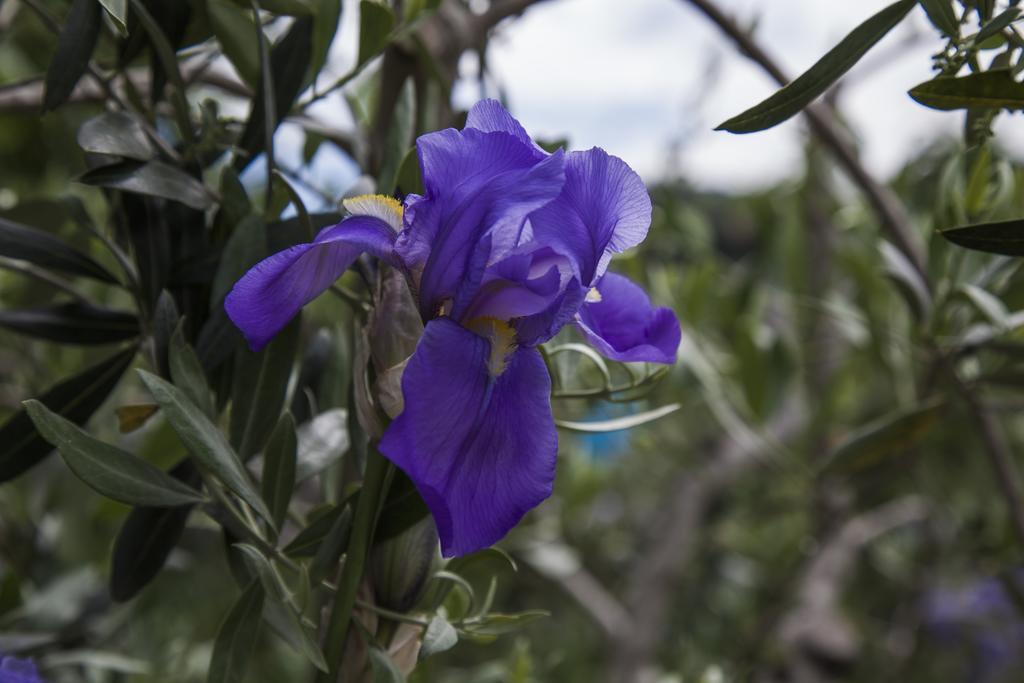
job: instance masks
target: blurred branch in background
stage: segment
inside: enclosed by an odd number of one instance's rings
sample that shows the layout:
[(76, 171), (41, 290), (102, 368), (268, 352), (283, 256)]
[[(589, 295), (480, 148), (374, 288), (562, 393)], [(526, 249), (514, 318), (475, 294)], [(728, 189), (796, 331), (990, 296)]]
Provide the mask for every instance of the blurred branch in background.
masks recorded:
[(844, 615), (841, 600), (858, 555), (866, 545), (892, 530), (927, 519), (930, 507), (918, 496), (909, 496), (885, 504), (849, 519), (820, 548), (801, 573), (793, 606), (773, 631), (778, 639), (787, 671), (782, 679), (794, 683), (815, 683), (831, 679), (830, 670), (836, 667), (847, 667), (859, 656), (860, 644), (854, 629)]
[(758, 466), (767, 463), (759, 444), (790, 441), (806, 427), (805, 412), (800, 399), (790, 400), (766, 426), (759, 441), (738, 441), (727, 435), (711, 452), (705, 465), (680, 473), (660, 495), (669, 502), (659, 517), (650, 522), (647, 544), (640, 549), (628, 577), (624, 600), (627, 611), (633, 615), (631, 627), (623, 632), (612, 648), (609, 681), (629, 681), (645, 683), (656, 679), (658, 649), (671, 633), (668, 623), (674, 605), (668, 598), (683, 586), (686, 573), (698, 551), (710, 509), (727, 489)]
[[(860, 188), (879, 217), (882, 227), (917, 272), (927, 287), (927, 260), (914, 235), (909, 218), (900, 200), (889, 188), (875, 180), (861, 163), (854, 148), (833, 112), (825, 105), (810, 105), (804, 111), (813, 131), (833, 155), (854, 184)], [(752, 37), (710, 0), (684, 0), (706, 16), (734, 41), (740, 51), (760, 66), (780, 85), (784, 86), (791, 81), (777, 64)]]

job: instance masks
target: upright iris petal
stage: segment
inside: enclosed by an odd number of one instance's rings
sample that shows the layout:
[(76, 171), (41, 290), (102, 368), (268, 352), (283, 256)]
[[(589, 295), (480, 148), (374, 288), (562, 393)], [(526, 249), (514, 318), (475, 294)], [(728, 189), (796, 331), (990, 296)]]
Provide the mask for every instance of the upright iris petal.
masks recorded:
[(598, 148), (567, 154), (565, 164), (566, 179), (563, 190), (557, 199), (530, 216), (530, 223), (536, 241), (550, 245), (575, 258), (583, 285), (590, 287), (605, 270), (612, 256), (640, 243), (646, 236), (650, 223), (652, 209), (649, 196), (640, 177), (624, 162)]
[(538, 161), (520, 140), (505, 133), (482, 133), (476, 130), (458, 131), (448, 130), (423, 136), (417, 144), (426, 194), (409, 202), (413, 220), (396, 244), (396, 251), (418, 279), (421, 312), (425, 318), (433, 317), (445, 301), (454, 298), (464, 280), (476, 247), (486, 235), (492, 247), (507, 248), (514, 246), (526, 217), (558, 196), (564, 178), (562, 154), (554, 155)]

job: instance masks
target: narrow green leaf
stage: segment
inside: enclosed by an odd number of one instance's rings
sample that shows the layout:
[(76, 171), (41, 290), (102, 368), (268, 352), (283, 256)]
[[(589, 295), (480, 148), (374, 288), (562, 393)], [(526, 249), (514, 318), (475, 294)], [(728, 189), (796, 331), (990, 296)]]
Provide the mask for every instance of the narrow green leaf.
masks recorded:
[[(288, 114), (301, 91), (311, 59), (314, 19), (306, 15), (295, 20), (286, 34), (273, 46), (270, 56), (271, 68), (269, 80), (274, 84), (274, 119), (269, 122), (271, 130), (275, 130), (283, 118)], [(245, 153), (236, 157), (235, 168), (241, 170), (256, 158), (265, 148), (265, 134), (267, 126), (264, 88), (262, 79), (252, 102), (250, 114), (242, 134), (236, 146)]]
[(158, 296), (152, 317), (151, 325), (155, 359), (158, 369), (158, 374), (165, 377), (170, 375), (169, 354), (170, 340), (180, 321), (180, 316), (175, 299), (167, 290), (163, 289)]
[(413, 144), (415, 133), (415, 112), (416, 103), (414, 79), (410, 77), (406, 79), (400, 90), (384, 145), (384, 154), (378, 179), (378, 192), (390, 195), (394, 192), (398, 176), (407, 151)]
[(316, 4), (316, 21), (314, 25), (312, 52), (310, 67), (311, 78), (315, 78), (320, 72), (327, 60), (330, 48), (338, 29), (342, 13), (343, 0), (314, 0)]
[(423, 190), (422, 179), (416, 149), (413, 147), (407, 151), (401, 163), (396, 179), (396, 189), (403, 194), (423, 194)]
[[(273, 173), (275, 165), (274, 135), (278, 122), (284, 118), (284, 112), (279, 118), (276, 105), (276, 84), (270, 49), (266, 36), (260, 28), (256, 34), (259, 62), (259, 70), (258, 97), (253, 100), (253, 107), (261, 106), (263, 113), (263, 147), (267, 171), (267, 188), (265, 206), (266, 217), (270, 219), (280, 215), (280, 210), (273, 210), (277, 188), (273, 183)], [(254, 0), (250, 0), (251, 9), (258, 25), (259, 4)]]
[[(308, 0), (260, 0), (259, 5), (264, 10), (275, 14), (293, 16), (308, 16), (314, 14), (315, 10)], [(231, 0), (240, 6), (247, 8), (250, 6), (248, 0)]]
[(375, 538), (376, 542), (380, 543), (388, 540), (400, 534), (424, 518), (429, 514), (429, 510), (412, 481), (402, 470), (396, 469), (392, 482), (380, 513)]
[(897, 285), (911, 309), (919, 319), (926, 319), (930, 313), (933, 304), (930, 291), (918, 272), (903, 253), (888, 242), (880, 242), (879, 249), (886, 275)]
[(126, 36), (128, 32), (127, 29), (127, 0), (99, 0), (100, 3), (114, 22), (122, 36)]
[(959, 35), (959, 31), (960, 23), (952, 4), (952, 0), (920, 0), (920, 3), (932, 24), (941, 31), (946, 37), (955, 37)]
[[(121, 603), (132, 598), (158, 575), (172, 550), (177, 545), (194, 505), (185, 505), (177, 507), (161, 508), (145, 506), (136, 507), (128, 516), (115, 541), (111, 564), (110, 591), (112, 599)], [(187, 459), (182, 461), (169, 472), (169, 476), (190, 486), (199, 486), (201, 482), (197, 472), (191, 461)]]
[(979, 149), (973, 164), (964, 194), (964, 206), (970, 215), (977, 215), (986, 209), (986, 199), (989, 192), (989, 187), (992, 174), (991, 169), (991, 145), (985, 144)]
[(275, 168), (273, 176), (274, 180), (282, 185), (285, 189), (289, 198), (297, 213), (297, 217), (307, 234), (310, 241), (315, 237), (315, 233), (309, 213), (300, 195), (292, 185), (284, 174)]
[(942, 230), (939, 233), (946, 239), (962, 247), (983, 252), (1012, 256), (1024, 256), (1024, 218), (1004, 221), (975, 224)]
[(360, 20), (358, 64), (362, 64), (375, 56), (384, 49), (389, 40), (391, 31), (395, 23), (395, 17), (393, 11), (387, 6), (377, 0), (360, 0)]
[(979, 44), (990, 38), (999, 34), (1019, 17), (1022, 10), (1018, 7), (1010, 7), (983, 25), (979, 32), (973, 39), (975, 44)]
[(154, 19), (141, 0), (130, 0), (133, 15), (137, 17), (148, 37), (153, 50), (173, 88), (172, 104), (182, 137), (191, 145), (195, 140), (195, 132), (191, 123), (190, 109), (186, 95), (186, 85), (179, 69), (174, 49), (163, 32), (158, 22)]
[(245, 543), (235, 543), (232, 547), (239, 552), (250, 574), (258, 576), (263, 586), (265, 594), (276, 602), (285, 604), (287, 596), (285, 585), (277, 570), (266, 555), (253, 545)]
[(213, 372), (229, 359), (242, 341), (242, 336), (239, 330), (228, 317), (222, 305), (212, 307), (210, 316), (201, 329), (196, 344), (196, 350), (204, 369), (208, 372)]
[(26, 410), (41, 435), (58, 450), (70, 469), (84, 482), (99, 493), (114, 500), (131, 505), (172, 506), (203, 502), (203, 495), (144, 460), (97, 439), (64, 418), (50, 411), (38, 400), (25, 401)]
[(143, 127), (135, 117), (123, 112), (107, 111), (81, 124), (77, 134), (77, 140), (80, 147), (87, 152), (111, 155), (142, 161), (147, 161), (155, 157), (156, 151)]
[(26, 261), (42, 267), (75, 275), (92, 278), (106, 283), (119, 284), (117, 279), (105, 268), (63, 240), (48, 233), (0, 218), (0, 256)]
[(294, 420), (290, 413), (284, 412), (271, 435), (264, 452), (261, 488), (263, 498), (271, 512), (276, 525), (280, 528), (285, 520), (295, 484), (296, 476), (297, 440)]
[(418, 658), (421, 661), (435, 654), (449, 650), (458, 643), (458, 634), (454, 627), (445, 619), (438, 614), (431, 619), (424, 634)]
[(80, 649), (73, 649), (47, 655), (44, 661), (47, 669), (57, 669), (65, 667), (78, 667), (90, 671), (104, 671), (132, 676), (142, 676), (147, 677), (153, 674), (153, 667), (147, 661), (126, 656), (117, 653), (98, 650)]
[(113, 343), (135, 338), (139, 333), (139, 321), (133, 314), (97, 307), (87, 303), (75, 301), (42, 308), (0, 310), (0, 327), (25, 335), (66, 344), (89, 345)]
[(212, 283), (210, 303), (211, 308), (222, 308), (222, 301), (237, 281), (252, 267), (267, 255), (267, 227), (262, 217), (251, 213), (236, 224), (225, 246)]
[(321, 510), (316, 516), (312, 517), (306, 527), (285, 547), (284, 552), (291, 557), (299, 558), (304, 557), (314, 557), (323, 541), (342, 517), (346, 517), (351, 520), (352, 513), (351, 506), (344, 503)]
[(373, 674), (373, 683), (404, 683), (406, 679), (391, 657), (378, 645), (374, 642), (369, 643), (369, 657)]
[[(83, 424), (99, 407), (114, 388), (134, 358), (136, 349), (133, 347), (118, 353), (48, 389), (38, 400), (53, 412), (77, 424)], [(0, 444), (4, 445), (0, 453), (0, 483), (13, 479), (39, 462), (54, 449), (37, 431), (24, 408), (12, 416), (0, 427)]]
[(980, 21), (983, 22), (988, 21), (991, 17), (995, 8), (995, 0), (968, 0), (967, 2), (963, 2), (960, 4), (970, 5), (974, 5), (978, 14)]
[(603, 421), (587, 422), (580, 422), (561, 420), (555, 420), (556, 426), (573, 431), (588, 433), (599, 433), (630, 429), (656, 420), (675, 412), (681, 408), (681, 404), (670, 404), (656, 409), (628, 416)]
[(244, 683), (248, 680), (246, 675), (258, 635), (261, 622), (264, 600), (264, 589), (259, 581), (253, 581), (243, 593), (227, 615), (218, 632), (207, 677), (207, 683)]
[(48, 68), (45, 80), (45, 91), (43, 105), (43, 112), (51, 111), (62, 104), (68, 99), (87, 68), (98, 39), (101, 22), (101, 6), (94, 0), (74, 0), (59, 37), (56, 52)]
[(260, 451), (269, 437), (283, 410), (289, 378), (291, 374), (299, 345), (300, 319), (296, 318), (263, 349), (255, 353), (246, 348), (240, 348), (236, 353), (236, 358), (229, 432), (233, 443), (242, 459), (246, 460)]
[(1004, 70), (975, 73), (960, 77), (941, 77), (920, 84), (909, 91), (909, 95), (917, 102), (927, 107), (945, 111), (976, 108), (1005, 109), (1013, 110), (1024, 109), (1024, 85), (1014, 80), (1011, 71)]
[(885, 416), (854, 431), (824, 460), (823, 472), (856, 472), (875, 465), (892, 455), (904, 452), (922, 439), (935, 423), (944, 408), (944, 402), (936, 400), (909, 409)]
[(197, 210), (205, 210), (212, 205), (213, 199), (206, 187), (198, 180), (176, 167), (161, 161), (140, 162), (131, 160), (92, 169), (79, 176), (78, 181), (85, 184), (104, 187), (177, 201)]
[(224, 485), (236, 494), (266, 520), (273, 524), (272, 517), (251, 481), (247, 472), (223, 434), (187, 396), (184, 392), (161, 378), (139, 369), (138, 372), (144, 383), (162, 410), (166, 418), (189, 452), (201, 463), (217, 476)]
[(853, 66), (875, 44), (897, 25), (916, 4), (916, 0), (900, 0), (877, 13), (860, 25), (802, 75), (759, 104), (719, 125), (717, 129), (739, 134), (756, 132), (770, 128), (792, 117), (823, 93)]
[(551, 616), (549, 612), (541, 610), (531, 610), (513, 614), (489, 614), (479, 626), (475, 624), (466, 628), (467, 632), (479, 635), (500, 635), (516, 631), (532, 621)]
[(315, 630), (305, 624), (300, 616), (292, 609), (275, 602), (271, 602), (266, 605), (265, 619), (274, 629), (293, 649), (297, 650), (315, 667), (320, 671), (327, 672), (327, 666), (322, 651), (317, 643)]
[(342, 514), (338, 516), (328, 533), (321, 539), (309, 569), (311, 583), (317, 584), (330, 577), (337, 566), (348, 544), (351, 534), (352, 510), (351, 506), (344, 505)]
[(260, 59), (256, 31), (262, 29), (256, 27), (251, 13), (228, 0), (206, 0), (206, 9), (211, 27), (225, 55), (245, 82), (254, 88), (260, 83)]
[(1009, 323), (1009, 312), (1005, 304), (998, 298), (986, 290), (976, 285), (965, 283), (958, 288), (968, 300), (988, 321), (998, 328), (1008, 329)]
[(206, 381), (206, 377), (195, 351), (185, 341), (181, 322), (180, 321), (170, 339), (169, 348), (169, 372), (173, 383), (185, 392), (189, 399), (208, 417), (215, 418), (216, 413), (213, 396)]

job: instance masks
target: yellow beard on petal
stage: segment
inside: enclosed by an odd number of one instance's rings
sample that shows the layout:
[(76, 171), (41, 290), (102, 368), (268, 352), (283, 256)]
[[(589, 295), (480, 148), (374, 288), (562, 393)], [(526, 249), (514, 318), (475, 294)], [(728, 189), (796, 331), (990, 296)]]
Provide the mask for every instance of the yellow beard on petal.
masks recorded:
[(402, 204), (395, 198), (384, 195), (366, 194), (344, 199), (342, 203), (346, 210), (353, 215), (375, 217), (387, 223), (397, 232), (402, 231), (403, 213)]
[(491, 349), (487, 364), (488, 372), (491, 377), (496, 378), (503, 373), (507, 366), (508, 359), (515, 347), (515, 331), (508, 322), (488, 317), (480, 317), (467, 322), (465, 327), (471, 331), (487, 339), (490, 343)]

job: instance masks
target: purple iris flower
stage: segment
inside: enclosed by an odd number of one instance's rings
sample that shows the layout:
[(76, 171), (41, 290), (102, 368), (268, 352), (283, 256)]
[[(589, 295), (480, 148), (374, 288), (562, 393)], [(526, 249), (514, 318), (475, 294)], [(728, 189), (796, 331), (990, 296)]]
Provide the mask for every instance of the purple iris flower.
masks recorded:
[(29, 659), (22, 659), (11, 656), (7, 656), (0, 654), (0, 683), (45, 683), (39, 674), (33, 661)]
[(422, 136), (416, 141), (425, 194), (407, 196), (403, 204), (383, 196), (362, 196), (344, 202), (351, 216), (321, 232), (312, 243), (294, 246), (257, 264), (236, 285), (225, 301), (227, 312), (255, 351), (268, 342), (303, 306), (327, 289), (364, 251), (405, 272), (426, 328), (401, 377), (404, 408), (384, 433), (378, 449), (409, 475), (433, 514), (445, 556), (468, 554), (500, 540), (527, 512), (551, 495), (558, 441), (550, 405), (551, 379), (537, 347), (572, 322), (601, 353), (614, 360), (674, 363), (680, 338), (679, 322), (669, 308), (654, 308), (644, 292), (625, 277), (606, 272), (611, 256), (641, 243), (650, 227), (651, 202), (641, 179), (621, 160), (599, 149), (548, 154), (533, 142), (519, 123), (496, 101), (485, 100), (472, 107), (464, 130), (449, 129)]

